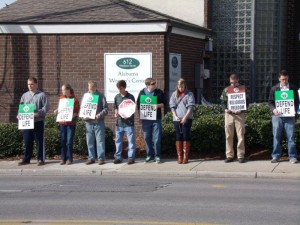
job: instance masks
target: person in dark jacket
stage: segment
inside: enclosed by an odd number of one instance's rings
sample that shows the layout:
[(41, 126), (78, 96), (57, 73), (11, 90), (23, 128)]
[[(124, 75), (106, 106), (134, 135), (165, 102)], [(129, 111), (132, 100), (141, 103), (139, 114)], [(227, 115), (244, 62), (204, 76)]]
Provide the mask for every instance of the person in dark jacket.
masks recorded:
[[(297, 153), (295, 143), (295, 127), (296, 113), (299, 107), (299, 97), (297, 87), (290, 83), (288, 74), (286, 70), (282, 70), (279, 74), (278, 79), (279, 79), (279, 83), (271, 88), (268, 101), (270, 109), (272, 113), (273, 144), (272, 160), (270, 161), (273, 163), (278, 163), (282, 153), (281, 146), (281, 137), (283, 129), (285, 130), (288, 144), (288, 151), (289, 159), (292, 164), (297, 163)], [(289, 105), (293, 107), (285, 107)], [(284, 107), (280, 106), (286, 106)]]
[[(143, 108), (147, 106), (147, 108), (151, 110), (145, 110), (145, 112), (149, 111), (151, 116), (156, 110), (156, 117), (140, 115), (140, 118), (142, 123), (142, 127), (144, 135), (144, 139), (146, 146), (146, 150), (147, 154), (146, 158), (145, 163), (155, 160), (157, 164), (161, 162), (161, 147), (162, 125), (161, 121), (162, 117), (161, 109), (164, 108), (164, 103), (165, 99), (163, 91), (156, 87), (156, 81), (152, 78), (146, 78), (145, 83), (146, 87), (141, 90), (138, 96), (137, 102), (137, 106), (139, 114), (140, 114), (141, 99), (149, 103), (149, 104), (142, 104)], [(151, 105), (151, 100), (156, 103)]]

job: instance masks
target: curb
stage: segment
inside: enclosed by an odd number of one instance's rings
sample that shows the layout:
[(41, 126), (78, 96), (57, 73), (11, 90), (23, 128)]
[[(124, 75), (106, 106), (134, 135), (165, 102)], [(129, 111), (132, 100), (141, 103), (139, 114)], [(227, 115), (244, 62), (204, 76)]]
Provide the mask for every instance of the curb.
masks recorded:
[(187, 177), (210, 178), (229, 178), (266, 179), (266, 178), (273, 179), (300, 179), (300, 173), (283, 173), (261, 172), (227, 172), (205, 171), (158, 171), (138, 170), (140, 171), (132, 170), (118, 170), (114, 169), (94, 170), (82, 170), (78, 171), (74, 170), (50, 169), (52, 170), (46, 169), (0, 169), (0, 175), (11, 176), (87, 176), (85, 175), (92, 176), (142, 176), (179, 177)]

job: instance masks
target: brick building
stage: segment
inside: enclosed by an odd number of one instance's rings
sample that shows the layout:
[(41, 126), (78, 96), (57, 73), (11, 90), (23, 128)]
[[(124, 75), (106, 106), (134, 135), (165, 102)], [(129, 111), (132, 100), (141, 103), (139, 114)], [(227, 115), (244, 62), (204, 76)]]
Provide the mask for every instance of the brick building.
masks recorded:
[[(169, 93), (169, 53), (181, 54), (181, 75), (185, 78), (190, 89), (196, 92), (195, 88), (195, 64), (201, 64), (207, 38), (211, 34), (210, 30), (121, 0), (83, 0), (79, 1), (71, 0), (58, 1), (54, 0), (22, 0), (14, 3), (0, 10), (0, 90), (1, 94), (0, 105), (0, 122), (16, 122), (15, 116), (21, 95), (27, 90), (26, 80), (30, 75), (38, 78), (40, 87), (48, 94), (51, 105), (50, 114), (57, 105), (62, 83), (69, 83), (74, 87), (75, 93), (80, 99), (87, 90), (87, 80), (93, 80), (98, 81), (98, 88), (101, 92), (105, 92), (104, 75), (104, 53), (139, 53), (148, 52), (152, 53), (152, 75), (157, 81), (158, 87)], [(110, 113), (105, 124), (113, 129), (114, 123), (112, 104), (110, 104)]]

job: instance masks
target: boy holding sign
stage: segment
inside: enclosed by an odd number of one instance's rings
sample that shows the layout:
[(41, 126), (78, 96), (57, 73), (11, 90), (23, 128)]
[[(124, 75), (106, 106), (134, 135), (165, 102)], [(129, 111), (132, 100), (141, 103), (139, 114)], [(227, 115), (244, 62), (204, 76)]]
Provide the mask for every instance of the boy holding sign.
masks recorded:
[(155, 160), (157, 164), (160, 163), (161, 151), (161, 147), (162, 125), (161, 120), (162, 116), (161, 109), (164, 108), (164, 100), (165, 102), (164, 93), (160, 89), (156, 88), (156, 81), (152, 78), (147, 78), (145, 81), (146, 88), (142, 89), (138, 95), (137, 104), (138, 111), (142, 122), (142, 127), (144, 135), (144, 139), (146, 146), (147, 157), (146, 158), (145, 163)]
[(83, 97), (80, 110), (80, 116), (85, 120), (86, 130), (86, 138), (88, 150), (88, 159), (85, 164), (88, 165), (95, 163), (96, 157), (96, 152), (97, 154), (98, 164), (102, 166), (105, 162), (105, 125), (104, 121), (105, 117), (108, 113), (108, 105), (105, 96), (97, 90), (97, 83), (94, 81), (88, 81), (88, 91)]
[(271, 162), (274, 163), (278, 163), (281, 156), (281, 137), (283, 129), (285, 130), (288, 144), (288, 153), (290, 162), (294, 164), (298, 162), (297, 159), (297, 153), (295, 143), (295, 116), (297, 111), (299, 107), (299, 97), (297, 87), (292, 84), (288, 82), (289, 77), (287, 71), (283, 70), (279, 73), (279, 83), (271, 88), (269, 99), (269, 106), (272, 113), (273, 145), (272, 159)]
[[(22, 131), (25, 148), (24, 151), (24, 155), (22, 159), (18, 164), (19, 166), (29, 164), (33, 153), (33, 145), (34, 139), (36, 143), (38, 166), (44, 165), (45, 163), (44, 135), (44, 122), (45, 116), (49, 108), (48, 99), (45, 93), (38, 89), (38, 83), (36, 77), (30, 77), (27, 81), (29, 91), (23, 94), (20, 101), (20, 105), (27, 105), (28, 107), (32, 104), (34, 107), (34, 124), (32, 128), (23, 129)], [(18, 114), (17, 119), (22, 120), (24, 115)]]
[(73, 141), (75, 133), (77, 119), (79, 111), (79, 100), (75, 96), (74, 91), (70, 84), (63, 84), (61, 90), (62, 90), (62, 94), (59, 101), (59, 107), (53, 112), (57, 114), (57, 120), (56, 120), (59, 124), (60, 133), (61, 141), (61, 159), (60, 166), (65, 164), (70, 165), (73, 163)]

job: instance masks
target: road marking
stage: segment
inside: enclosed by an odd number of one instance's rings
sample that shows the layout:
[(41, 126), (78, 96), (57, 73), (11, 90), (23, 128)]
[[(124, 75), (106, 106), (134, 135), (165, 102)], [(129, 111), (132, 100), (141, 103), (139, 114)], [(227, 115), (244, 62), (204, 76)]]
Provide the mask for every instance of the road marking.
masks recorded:
[(0, 190), (0, 192), (9, 193), (23, 192), (21, 191), (23, 190)]
[(226, 185), (219, 184), (215, 184), (211, 186), (214, 188), (219, 188), (217, 189), (226, 188)]
[(84, 224), (99, 225), (103, 224), (108, 225), (126, 224), (131, 225), (131, 224), (150, 225), (220, 225), (222, 224), (201, 223), (195, 223), (177, 222), (157, 221), (150, 221), (152, 222), (146, 221), (116, 220), (44, 220), (16, 219), (10, 219), (6, 220), (0, 219), (0, 224), (11, 225), (37, 224), (54, 225), (78, 224)]

